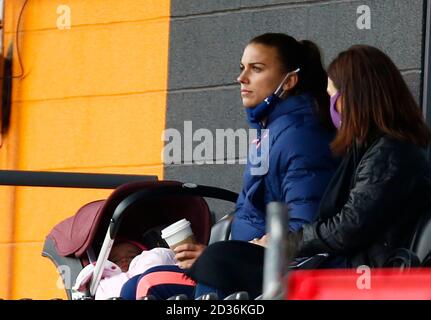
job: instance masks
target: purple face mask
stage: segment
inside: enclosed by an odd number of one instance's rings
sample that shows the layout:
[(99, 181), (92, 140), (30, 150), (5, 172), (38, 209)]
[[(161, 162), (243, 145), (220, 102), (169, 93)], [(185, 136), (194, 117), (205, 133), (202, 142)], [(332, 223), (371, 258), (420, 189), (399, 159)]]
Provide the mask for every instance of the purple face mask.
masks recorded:
[(335, 127), (339, 130), (341, 126), (341, 115), (336, 109), (336, 103), (339, 97), (340, 97), (340, 93), (338, 91), (335, 95), (330, 97), (330, 112), (332, 121)]

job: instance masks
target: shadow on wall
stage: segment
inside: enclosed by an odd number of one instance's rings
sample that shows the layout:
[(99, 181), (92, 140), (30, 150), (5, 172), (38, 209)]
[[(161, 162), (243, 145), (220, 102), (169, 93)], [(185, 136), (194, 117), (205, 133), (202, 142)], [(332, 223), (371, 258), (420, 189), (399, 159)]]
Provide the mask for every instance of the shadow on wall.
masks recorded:
[(12, 81), (12, 64), (13, 48), (13, 44), (10, 44), (6, 57), (2, 56), (0, 58), (0, 64), (2, 77), (1, 78), (2, 95), (1, 99), (0, 118), (0, 147), (3, 145), (4, 137), (7, 133), (10, 125), (11, 105)]

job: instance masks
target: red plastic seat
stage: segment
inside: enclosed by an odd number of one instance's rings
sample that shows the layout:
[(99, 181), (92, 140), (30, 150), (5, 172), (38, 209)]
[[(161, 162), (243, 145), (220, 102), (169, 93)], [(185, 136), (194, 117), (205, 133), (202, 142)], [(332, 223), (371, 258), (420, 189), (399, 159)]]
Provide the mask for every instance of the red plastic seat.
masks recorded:
[(288, 289), (285, 298), (291, 300), (431, 300), (431, 269), (423, 268), (411, 269), (402, 273), (396, 269), (368, 269), (368, 271), (362, 269), (334, 270), (325, 270), (297, 271), (289, 273), (288, 284)]

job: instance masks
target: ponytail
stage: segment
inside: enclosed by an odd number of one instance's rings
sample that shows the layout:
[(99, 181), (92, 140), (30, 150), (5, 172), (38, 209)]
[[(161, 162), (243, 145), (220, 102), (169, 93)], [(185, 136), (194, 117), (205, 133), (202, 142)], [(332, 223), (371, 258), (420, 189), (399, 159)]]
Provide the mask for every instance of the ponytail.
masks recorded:
[(329, 97), (327, 91), (327, 74), (322, 64), (320, 50), (316, 44), (309, 40), (302, 40), (298, 42), (302, 45), (303, 53), (304, 53), (302, 62), (304, 72), (302, 74), (302, 78), (297, 90), (301, 93), (305, 91), (311, 93), (316, 100), (317, 108), (316, 112), (323, 124), (329, 129), (333, 130), (334, 127), (331, 121), (329, 107)]

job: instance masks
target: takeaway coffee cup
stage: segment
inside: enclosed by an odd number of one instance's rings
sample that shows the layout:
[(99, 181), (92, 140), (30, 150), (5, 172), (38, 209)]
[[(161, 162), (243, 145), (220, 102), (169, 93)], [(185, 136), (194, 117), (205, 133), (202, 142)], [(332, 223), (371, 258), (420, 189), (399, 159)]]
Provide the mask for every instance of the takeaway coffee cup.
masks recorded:
[(167, 227), (161, 231), (161, 236), (166, 242), (172, 250), (179, 245), (186, 243), (194, 243), (196, 242), (192, 231), (190, 222), (186, 219), (182, 219)]

